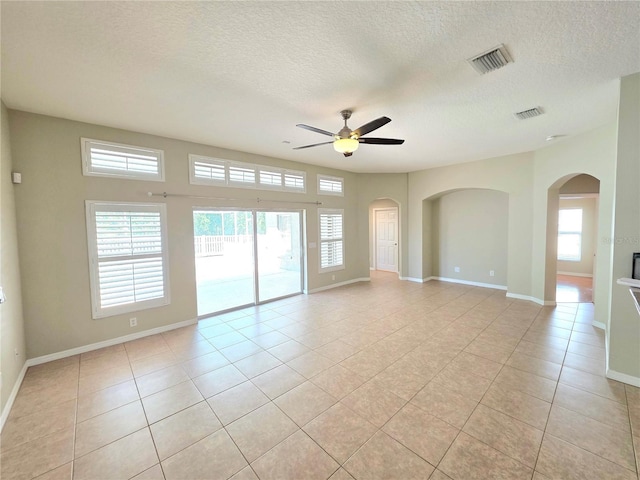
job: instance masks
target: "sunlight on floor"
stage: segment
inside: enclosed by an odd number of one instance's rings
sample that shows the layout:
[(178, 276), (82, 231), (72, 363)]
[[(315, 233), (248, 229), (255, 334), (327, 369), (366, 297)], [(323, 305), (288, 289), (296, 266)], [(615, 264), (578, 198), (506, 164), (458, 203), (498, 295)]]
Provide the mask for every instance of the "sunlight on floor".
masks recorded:
[(556, 302), (581, 303), (589, 303), (593, 302), (592, 287), (593, 283), (592, 278), (586, 277), (581, 277), (566, 275), (557, 275)]

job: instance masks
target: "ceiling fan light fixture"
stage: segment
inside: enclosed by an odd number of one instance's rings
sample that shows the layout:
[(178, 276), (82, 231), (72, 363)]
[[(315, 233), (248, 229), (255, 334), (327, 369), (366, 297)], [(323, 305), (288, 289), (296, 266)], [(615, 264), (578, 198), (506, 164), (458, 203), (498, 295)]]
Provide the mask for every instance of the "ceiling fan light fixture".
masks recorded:
[(346, 153), (353, 153), (358, 149), (359, 145), (359, 140), (352, 138), (339, 138), (334, 141), (333, 144), (335, 151), (345, 154)]

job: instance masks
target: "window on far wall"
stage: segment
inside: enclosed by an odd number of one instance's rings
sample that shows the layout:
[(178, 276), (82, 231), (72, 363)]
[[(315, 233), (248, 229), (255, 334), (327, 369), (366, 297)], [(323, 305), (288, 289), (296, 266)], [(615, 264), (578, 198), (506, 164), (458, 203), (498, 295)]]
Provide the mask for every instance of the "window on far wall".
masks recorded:
[(164, 181), (164, 154), (162, 150), (127, 145), (85, 138), (81, 138), (81, 145), (83, 172), (84, 176), (102, 176), (141, 180)]
[(166, 208), (164, 204), (123, 203), (86, 201), (89, 260), (93, 319), (100, 318), (169, 304), (167, 240), (166, 236)]
[(344, 268), (344, 258), (343, 219), (344, 215), (342, 209), (318, 209), (319, 218), (320, 246), (319, 250), (320, 260), (320, 272), (342, 269)]
[(581, 261), (582, 219), (582, 209), (577, 208), (571, 209), (560, 209), (558, 220), (558, 260), (571, 261)]
[(340, 177), (334, 177), (323, 175), (318, 175), (318, 194), (327, 195), (333, 195), (344, 196), (344, 179)]

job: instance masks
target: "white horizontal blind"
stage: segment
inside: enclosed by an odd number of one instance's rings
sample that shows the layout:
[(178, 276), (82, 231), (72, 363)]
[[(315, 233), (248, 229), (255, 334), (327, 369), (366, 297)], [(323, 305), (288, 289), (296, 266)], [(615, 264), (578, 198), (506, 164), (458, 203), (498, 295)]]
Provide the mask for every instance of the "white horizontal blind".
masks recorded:
[(259, 176), (259, 182), (261, 186), (267, 186), (282, 187), (282, 178), (283, 176), (281, 172), (276, 170), (272, 170), (260, 169)]
[(167, 275), (167, 259), (165, 241), (165, 207), (161, 204), (120, 204), (88, 202), (88, 226), (92, 274), (93, 311), (96, 318), (167, 304), (168, 300)]
[(337, 269), (344, 268), (343, 217), (344, 219), (343, 210), (337, 210), (319, 209), (320, 250), (320, 269), (325, 270), (329, 269), (333, 270)]
[(344, 194), (343, 187), (344, 183), (344, 179), (339, 177), (333, 177), (322, 175), (318, 175), (318, 193), (328, 195), (338, 195), (342, 196)]
[(225, 184), (226, 180), (225, 167), (224, 163), (219, 163), (199, 161), (194, 161), (193, 165), (194, 175), (195, 178), (205, 179), (211, 183), (220, 183)]
[(302, 171), (288, 170), (275, 167), (259, 165), (213, 158), (190, 154), (190, 183), (202, 185), (232, 186), (238, 188), (255, 188), (269, 190), (288, 191), (300, 193), (306, 193), (306, 173)]
[(305, 191), (305, 176), (304, 172), (285, 171), (284, 176), (284, 185), (285, 189)]
[(229, 177), (229, 183), (241, 183), (246, 184), (255, 185), (256, 181), (256, 172), (255, 168), (248, 166), (244, 167), (232, 165), (228, 167)]
[(83, 174), (89, 176), (106, 176), (159, 181), (164, 181), (164, 172), (163, 151), (149, 148), (138, 147), (82, 138), (81, 142), (83, 165)]

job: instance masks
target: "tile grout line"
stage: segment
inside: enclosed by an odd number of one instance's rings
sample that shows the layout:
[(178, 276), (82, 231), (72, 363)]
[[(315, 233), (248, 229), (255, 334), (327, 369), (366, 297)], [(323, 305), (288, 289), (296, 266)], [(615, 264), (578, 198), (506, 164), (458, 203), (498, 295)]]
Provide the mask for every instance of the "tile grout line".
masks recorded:
[[(439, 468), (439, 466), (442, 462), (443, 458), (444, 459), (451, 448), (451, 447), (455, 442), (463, 431), (467, 423), (483, 400), (486, 393), (493, 385), (495, 381), (495, 380), (506, 365), (506, 362), (500, 365), (502, 365), (500, 369), (494, 378), (489, 385), (489, 386), (469, 415), (465, 421), (462, 427), (460, 428), (458, 433), (445, 452), (442, 456), (436, 467), (437, 468)], [(511, 459), (522, 465), (523, 465), (528, 468), (532, 468), (527, 465), (524, 464), (518, 460), (503, 452), (487, 444), (483, 441), (471, 435), (466, 432), (464, 432), (465, 434), (470, 436), (476, 440), (493, 449), (501, 453)], [(489, 328), (500, 316), (500, 315), (504, 314), (509, 307), (507, 307), (498, 314), (492, 321), (492, 322), (487, 325), (476, 337), (478, 336)], [(513, 355), (513, 353), (519, 344), (522, 338), (522, 336), (517, 345), (516, 346), (513, 351), (509, 358)], [(507, 414), (510, 418), (514, 418), (514, 420), (518, 420), (513, 417)], [(535, 321), (535, 316), (532, 322)], [(535, 472), (535, 469), (532, 469), (533, 472)], [(510, 305), (514, 304), (512, 302)], [(526, 330), (528, 331), (530, 327)], [(497, 362), (495, 363), (499, 363), (501, 362)], [(483, 358), (485, 357), (480, 357)], [(501, 413), (503, 412), (498, 412)]]
[[(570, 342), (570, 338), (568, 342), (563, 357), (563, 359), (557, 381), (554, 390), (554, 392), (550, 406), (549, 415), (548, 413), (543, 432), (543, 436), (540, 443), (536, 457), (536, 460), (534, 466), (534, 472), (536, 472), (540, 456), (540, 453), (542, 449), (542, 445), (547, 434), (547, 429), (551, 415), (551, 411), (553, 408), (555, 398), (562, 373), (562, 371), (564, 368), (564, 364)], [(578, 311), (576, 308), (576, 314), (574, 315), (574, 319), (572, 323), (572, 332), (575, 325), (575, 319)]]

